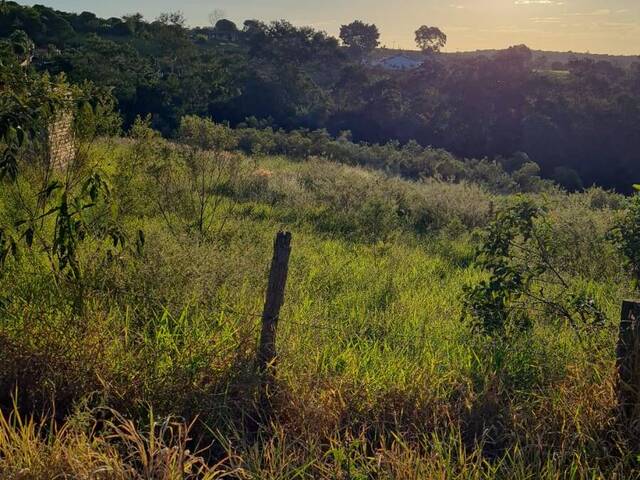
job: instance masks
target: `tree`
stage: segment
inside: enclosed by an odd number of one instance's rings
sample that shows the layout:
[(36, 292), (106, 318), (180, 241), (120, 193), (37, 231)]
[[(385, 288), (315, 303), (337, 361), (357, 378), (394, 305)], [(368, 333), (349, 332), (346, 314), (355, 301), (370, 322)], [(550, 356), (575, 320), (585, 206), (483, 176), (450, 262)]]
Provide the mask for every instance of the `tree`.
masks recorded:
[(171, 26), (176, 27), (181, 30), (185, 29), (186, 23), (186, 19), (183, 13), (178, 11), (179, 12), (169, 12), (160, 14), (156, 21), (166, 26)]
[(100, 30), (104, 22), (100, 19), (93, 13), (89, 12), (82, 12), (81, 14), (71, 17), (71, 24), (74, 29), (78, 32), (88, 33), (101, 31)]
[(379, 44), (380, 32), (375, 24), (366, 24), (358, 19), (350, 24), (341, 26), (340, 33), (340, 38), (344, 44), (350, 48), (357, 56), (361, 57), (368, 54), (376, 48)]
[(248, 34), (257, 33), (264, 33), (268, 26), (263, 22), (253, 19), (246, 19), (243, 24), (243, 32)]
[(225, 19), (222, 19), (217, 22), (216, 21), (215, 27), (216, 31), (218, 31), (222, 33), (234, 33), (239, 32), (235, 23), (229, 20)]
[(496, 53), (495, 58), (494, 56), (495, 61), (507, 67), (519, 70), (526, 70), (530, 65), (533, 59), (533, 53), (530, 48), (523, 44), (519, 45), (511, 46), (508, 49), (502, 50)]
[[(234, 214), (236, 203), (228, 200), (225, 194), (233, 190), (244, 171), (241, 157), (228, 151), (237, 146), (237, 141), (231, 130), (210, 120), (192, 116), (184, 116), (181, 122), (178, 137), (181, 145), (174, 148), (167, 148), (150, 132), (143, 135), (156, 144), (153, 148), (160, 144), (159, 154), (155, 164), (149, 170), (159, 187), (156, 191), (156, 202), (170, 231), (175, 235), (183, 233), (197, 233), (200, 241), (210, 238), (213, 233), (221, 231), (230, 217)], [(140, 124), (139, 120), (136, 129), (138, 133), (148, 132), (148, 125)]]
[(418, 47), (425, 53), (437, 53), (447, 44), (447, 37), (438, 27), (429, 27), (423, 24), (415, 33), (415, 40)]
[(145, 23), (143, 19), (143, 15), (139, 13), (128, 15), (121, 17), (130, 35), (139, 35), (143, 31)]
[[(53, 78), (47, 73), (42, 74), (20, 67), (17, 59), (3, 59), (0, 71), (0, 103), (3, 107), (0, 116), (0, 178), (3, 191), (11, 201), (12, 208), (0, 219), (0, 276), (5, 262), (11, 257), (18, 259), (19, 245), (23, 243), (28, 250), (36, 250), (46, 258), (57, 285), (70, 282), (77, 293), (73, 304), (77, 312), (82, 312), (84, 286), (79, 254), (81, 244), (88, 239), (110, 239), (115, 246), (124, 244), (125, 236), (116, 224), (117, 211), (110, 202), (109, 187), (104, 174), (78, 153), (80, 145), (76, 145), (76, 152), (66, 165), (55, 165), (43, 131), (64, 112), (79, 120), (73, 127), (81, 126), (82, 130), (73, 129), (73, 136), (82, 143), (89, 142), (112, 113), (104, 108), (115, 106), (115, 102), (104, 89), (98, 98), (92, 97), (95, 90), (92, 85), (75, 86), (68, 84), (63, 76)], [(95, 128), (87, 129), (86, 121), (91, 122)]]

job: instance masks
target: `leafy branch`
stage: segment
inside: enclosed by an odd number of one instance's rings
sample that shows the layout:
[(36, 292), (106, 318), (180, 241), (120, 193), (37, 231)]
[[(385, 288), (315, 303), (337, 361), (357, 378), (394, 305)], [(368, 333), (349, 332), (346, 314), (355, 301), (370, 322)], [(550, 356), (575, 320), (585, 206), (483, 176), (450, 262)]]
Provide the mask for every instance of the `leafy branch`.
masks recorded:
[(594, 299), (585, 293), (574, 288), (569, 280), (563, 276), (561, 268), (556, 264), (552, 252), (553, 236), (548, 234), (552, 229), (546, 217), (546, 210), (528, 199), (520, 198), (516, 203), (500, 212), (484, 233), (484, 239), (476, 254), (476, 264), (488, 273), (489, 278), (466, 288), (464, 294), (464, 316), (471, 320), (473, 329), (492, 336), (501, 336), (528, 329), (533, 325), (532, 312), (541, 311), (566, 320), (574, 330), (579, 340), (584, 343), (583, 333), (585, 329), (597, 328), (605, 323), (606, 318)]

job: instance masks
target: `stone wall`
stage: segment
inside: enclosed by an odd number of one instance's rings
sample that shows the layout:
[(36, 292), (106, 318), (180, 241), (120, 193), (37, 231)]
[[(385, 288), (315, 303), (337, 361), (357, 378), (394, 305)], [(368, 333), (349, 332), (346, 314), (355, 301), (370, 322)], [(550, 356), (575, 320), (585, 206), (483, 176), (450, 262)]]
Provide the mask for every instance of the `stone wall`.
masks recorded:
[(70, 113), (60, 114), (57, 120), (50, 125), (48, 133), (48, 139), (51, 165), (55, 168), (64, 168), (75, 159), (76, 148), (73, 131), (73, 115)]

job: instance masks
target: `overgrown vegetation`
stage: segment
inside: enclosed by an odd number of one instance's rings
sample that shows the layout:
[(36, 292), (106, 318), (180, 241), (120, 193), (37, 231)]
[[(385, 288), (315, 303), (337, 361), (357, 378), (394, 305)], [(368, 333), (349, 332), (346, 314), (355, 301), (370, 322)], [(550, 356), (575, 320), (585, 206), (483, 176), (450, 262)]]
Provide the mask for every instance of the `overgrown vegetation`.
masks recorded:
[[(539, 178), (522, 159), (460, 163), (444, 152), (411, 145), (368, 146), (329, 138), (325, 133), (230, 127), (193, 116), (182, 117), (174, 141), (165, 139), (140, 117), (122, 137), (110, 92), (31, 72), (14, 59), (21, 49), (4, 45), (2, 104), (4, 175), (0, 193), (0, 478), (263, 478), (510, 478), (640, 478), (637, 425), (617, 423), (614, 366), (620, 300), (635, 291), (638, 272), (637, 237), (640, 200), (597, 188), (571, 194)], [(255, 356), (272, 236), (279, 228), (293, 231), (293, 251), (285, 305), (279, 323), (277, 376), (265, 401)], [(75, 114), (75, 158), (56, 167), (45, 132), (62, 112)]]
[[(0, 276), (0, 474), (7, 478), (95, 477), (114, 478), (488, 478), (630, 478), (638, 475), (634, 430), (616, 426), (613, 366), (619, 300), (633, 289), (633, 248), (637, 202), (597, 188), (571, 195), (549, 185), (543, 194), (500, 195), (486, 183), (438, 176), (410, 180), (351, 165), (352, 159), (308, 157), (309, 150), (243, 153), (240, 140), (245, 133), (194, 117), (183, 119), (177, 144), (166, 140), (139, 119), (125, 138), (78, 137), (76, 158), (61, 169), (47, 164), (45, 143), (28, 140), (16, 153), (15, 174), (4, 178), (0, 195), (3, 261)], [(283, 227), (294, 231), (294, 251), (278, 343), (278, 374), (267, 417), (260, 399), (261, 381), (254, 368), (260, 309), (273, 232)], [(113, 124), (93, 100), (66, 104), (102, 124)], [(16, 126), (29, 130), (29, 120)]]

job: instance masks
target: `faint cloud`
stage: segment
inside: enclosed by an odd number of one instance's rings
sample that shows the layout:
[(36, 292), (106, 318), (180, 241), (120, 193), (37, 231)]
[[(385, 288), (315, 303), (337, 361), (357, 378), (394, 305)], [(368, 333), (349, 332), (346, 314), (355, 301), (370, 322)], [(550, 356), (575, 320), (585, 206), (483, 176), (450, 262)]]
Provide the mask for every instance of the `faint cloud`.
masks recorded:
[(593, 16), (606, 16), (611, 15), (611, 10), (607, 9), (598, 9), (600, 10), (596, 10), (589, 12), (580, 12), (570, 13), (566, 15), (573, 16), (584, 16), (588, 17)]
[(627, 31), (632, 30), (636, 30), (640, 27), (637, 23), (631, 22), (605, 22), (599, 25), (607, 29), (620, 30)]
[(558, 17), (533, 17), (529, 19), (534, 23), (545, 24), (554, 24), (561, 23), (562, 19)]
[(548, 0), (515, 0), (514, 3), (516, 5), (543, 5), (556, 6), (560, 6), (565, 4), (566, 3), (562, 1)]

